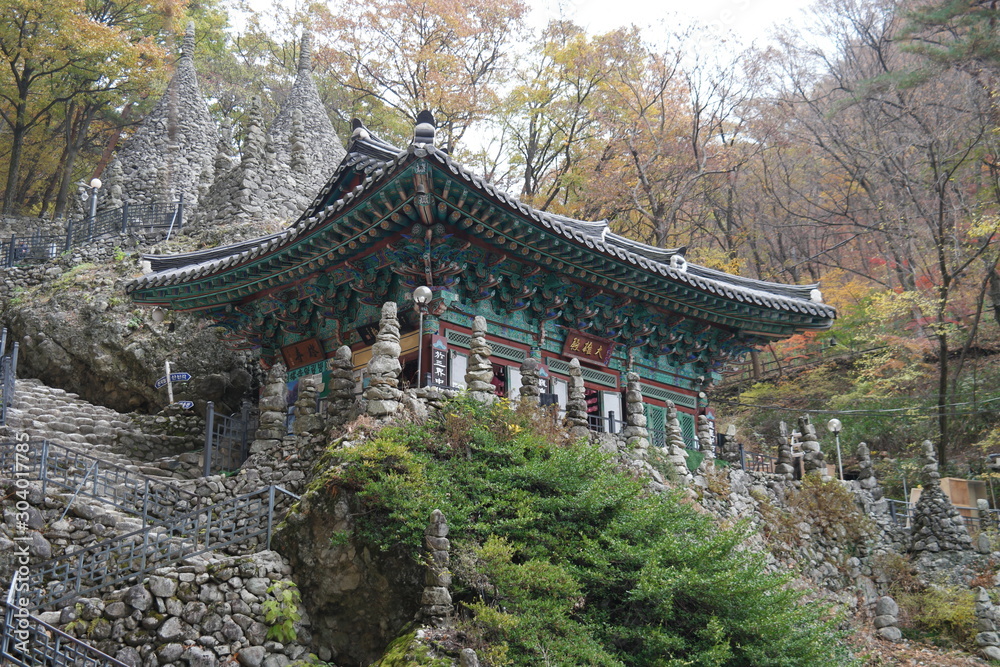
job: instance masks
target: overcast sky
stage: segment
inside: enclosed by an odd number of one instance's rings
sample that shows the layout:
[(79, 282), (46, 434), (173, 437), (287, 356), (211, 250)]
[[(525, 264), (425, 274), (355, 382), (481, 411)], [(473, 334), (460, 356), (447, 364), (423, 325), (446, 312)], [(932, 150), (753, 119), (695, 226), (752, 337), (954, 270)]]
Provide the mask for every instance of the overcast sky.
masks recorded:
[(656, 24), (662, 21), (668, 24), (678, 21), (685, 23), (695, 20), (723, 32), (732, 31), (746, 44), (755, 40), (764, 41), (774, 25), (799, 24), (802, 20), (802, 10), (812, 4), (813, 0), (541, 0), (527, 0), (532, 9), (531, 23), (539, 27), (549, 20), (561, 16), (572, 20), (592, 33), (600, 33), (626, 24), (635, 24), (641, 27), (652, 26), (651, 37), (654, 33)]

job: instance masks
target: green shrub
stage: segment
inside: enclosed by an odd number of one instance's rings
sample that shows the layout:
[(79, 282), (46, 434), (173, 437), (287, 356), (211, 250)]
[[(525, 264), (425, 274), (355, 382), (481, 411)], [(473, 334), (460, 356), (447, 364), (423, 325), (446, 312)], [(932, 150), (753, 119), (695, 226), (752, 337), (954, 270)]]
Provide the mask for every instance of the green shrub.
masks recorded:
[(931, 586), (921, 591), (900, 595), (898, 601), (901, 612), (901, 629), (905, 637), (913, 639), (924, 639), (945, 647), (958, 647), (970, 650), (974, 648), (974, 640), (976, 632), (975, 595), (970, 589), (964, 588), (940, 586)]
[(591, 446), (548, 437), (549, 423), (537, 429), (532, 415), (501, 404), (488, 407), (460, 400), (446, 409), (440, 423), (385, 428), (369, 443), (331, 456), (331, 467), (313, 493), (330, 493), (322, 486), (343, 485), (353, 490), (361, 506), (355, 518), (356, 530), (365, 541), (387, 548), (404, 544), (419, 559), (428, 515), (436, 508), (446, 513), (455, 554), (453, 596), (466, 620), (462, 629), (488, 665), (781, 665), (846, 664), (850, 661), (825, 608), (801, 601), (801, 594), (785, 586), (787, 579), (767, 573), (764, 555), (744, 549), (750, 526), (724, 529), (683, 502), (679, 494), (650, 494), (631, 473), (617, 469), (610, 456)]
[(275, 598), (266, 600), (262, 604), (262, 609), (265, 614), (265, 623), (269, 626), (267, 634), (268, 639), (284, 643), (293, 642), (296, 638), (296, 631), (293, 625), (301, 619), (299, 608), (301, 597), (296, 585), (289, 581), (279, 581), (269, 587), (266, 592)]

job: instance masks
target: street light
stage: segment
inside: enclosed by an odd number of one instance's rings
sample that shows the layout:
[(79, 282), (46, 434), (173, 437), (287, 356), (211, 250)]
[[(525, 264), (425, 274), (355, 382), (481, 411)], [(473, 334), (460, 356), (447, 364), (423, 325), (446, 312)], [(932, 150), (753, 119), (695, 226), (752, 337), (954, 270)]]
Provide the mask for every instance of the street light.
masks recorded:
[(103, 183), (99, 178), (93, 178), (90, 183), (91, 192), (90, 193), (90, 210), (88, 224), (88, 242), (92, 239), (96, 216), (98, 190), (102, 187)]
[(843, 481), (844, 479), (841, 456), (841, 451), (839, 439), (839, 434), (842, 429), (842, 424), (840, 420), (834, 418), (829, 420), (827, 426), (828, 431), (829, 431), (835, 435), (839, 474), (840, 480)]
[(421, 388), (422, 370), (422, 362), (423, 320), (424, 316), (427, 311), (427, 307), (433, 296), (431, 288), (424, 286), (420, 286), (415, 289), (412, 296), (414, 302), (419, 313), (418, 338), (418, 365), (417, 388)]

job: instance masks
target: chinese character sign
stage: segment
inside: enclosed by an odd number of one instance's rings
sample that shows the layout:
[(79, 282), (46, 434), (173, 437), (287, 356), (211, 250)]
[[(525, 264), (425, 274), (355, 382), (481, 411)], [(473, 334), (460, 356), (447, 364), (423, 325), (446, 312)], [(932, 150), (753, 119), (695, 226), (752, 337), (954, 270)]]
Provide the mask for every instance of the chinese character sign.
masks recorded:
[(550, 374), (547, 366), (541, 363), (538, 367), (538, 385), (540, 393), (549, 393), (549, 384)]
[(431, 380), (430, 384), (440, 386), (447, 386), (448, 351), (447, 340), (444, 336), (437, 335), (433, 335), (431, 341)]
[(563, 354), (569, 356), (596, 362), (607, 365), (616, 344), (608, 340), (569, 330), (564, 345)]
[(316, 338), (305, 340), (282, 348), (281, 352), (288, 370), (292, 370), (322, 361), (326, 358), (322, 345)]

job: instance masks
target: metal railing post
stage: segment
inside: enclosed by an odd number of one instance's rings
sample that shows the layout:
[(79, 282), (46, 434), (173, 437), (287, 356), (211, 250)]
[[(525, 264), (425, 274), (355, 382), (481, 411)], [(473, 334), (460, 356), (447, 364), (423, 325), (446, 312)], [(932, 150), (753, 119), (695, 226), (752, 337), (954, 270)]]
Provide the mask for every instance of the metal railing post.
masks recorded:
[(47, 470), (48, 448), (48, 440), (42, 440), (42, 452), (40, 464), (39, 476), (42, 482), (42, 497), (45, 497), (47, 488), (48, 479)]
[(739, 453), (740, 463), (741, 469), (745, 471), (746, 469), (745, 454), (744, 449), (742, 443), (739, 446)]
[(608, 433), (612, 434), (616, 433), (615, 428), (615, 415), (614, 411), (608, 411)]
[(203, 466), (203, 476), (207, 477), (211, 475), (212, 456), (212, 445), (214, 425), (214, 402), (210, 401), (207, 403), (206, 426), (206, 435)]
[(128, 213), (129, 205), (126, 201), (122, 207), (121, 234), (128, 234)]
[(267, 534), (266, 545), (268, 551), (271, 547), (272, 528), (275, 499), (275, 487), (273, 484), (269, 486), (268, 493), (268, 505), (267, 528)]
[(241, 437), (240, 459), (239, 464), (241, 466), (248, 456), (249, 418), (250, 410), (250, 405), (248, 401), (244, 400), (241, 405), (241, 418), (242, 422)]
[(143, 525), (144, 529), (148, 524), (148, 510), (149, 488), (149, 477), (145, 478), (143, 501), (143, 506), (142, 515)]
[(15, 243), (16, 235), (12, 235), (9, 243), (9, 247), (7, 259), (7, 267), (10, 268), (14, 266), (15, 262)]
[[(183, 193), (181, 193), (180, 197), (175, 209), (174, 213), (171, 218), (171, 222), (166, 236), (166, 240), (170, 240), (171, 235), (175, 225), (182, 215), (183, 203)], [(177, 225), (179, 229), (181, 225)]]
[(6, 348), (7, 336), (8, 332), (6, 326), (2, 330), (2, 334), (0, 334), (0, 358), (6, 353)]

